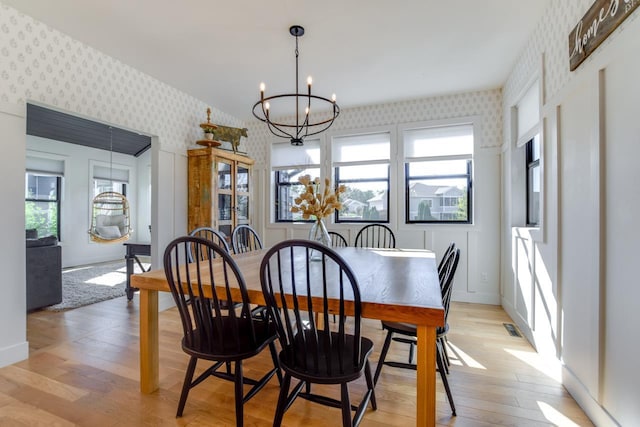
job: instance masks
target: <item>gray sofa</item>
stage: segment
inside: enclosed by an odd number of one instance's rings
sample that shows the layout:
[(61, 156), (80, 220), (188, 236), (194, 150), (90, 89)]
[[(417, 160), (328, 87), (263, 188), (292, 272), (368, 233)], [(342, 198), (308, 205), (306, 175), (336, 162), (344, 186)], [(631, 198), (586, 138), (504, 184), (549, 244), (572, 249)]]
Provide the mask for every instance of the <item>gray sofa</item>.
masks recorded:
[(27, 312), (47, 306), (60, 303), (62, 300), (62, 278), (61, 255), (61, 248), (55, 236), (50, 236), (38, 238), (36, 230), (27, 230), (26, 235), (26, 286)]

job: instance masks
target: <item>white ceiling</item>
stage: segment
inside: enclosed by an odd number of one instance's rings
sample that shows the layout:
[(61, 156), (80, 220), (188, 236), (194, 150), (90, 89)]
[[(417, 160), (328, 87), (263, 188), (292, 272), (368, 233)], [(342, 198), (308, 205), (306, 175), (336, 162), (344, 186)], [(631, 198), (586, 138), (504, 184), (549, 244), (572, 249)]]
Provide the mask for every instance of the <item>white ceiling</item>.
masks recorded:
[(251, 108), (259, 97), (259, 82), (267, 83), (267, 95), (292, 92), (295, 88), (295, 38), (289, 34), (289, 26), (296, 24), (304, 26), (307, 33), (299, 40), (301, 88), (309, 74), (314, 78), (313, 92), (326, 97), (336, 92), (341, 108), (377, 103), (501, 87), (550, 0), (274, 0), (268, 1), (234, 0), (0, 0), (4, 3), (72, 37), (240, 119), (251, 119)]

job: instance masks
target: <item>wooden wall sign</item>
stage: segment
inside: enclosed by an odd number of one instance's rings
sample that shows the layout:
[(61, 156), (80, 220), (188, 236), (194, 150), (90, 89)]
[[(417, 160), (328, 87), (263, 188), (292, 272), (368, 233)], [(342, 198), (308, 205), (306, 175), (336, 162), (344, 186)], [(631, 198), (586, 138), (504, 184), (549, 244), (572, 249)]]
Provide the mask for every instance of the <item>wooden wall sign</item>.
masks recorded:
[(624, 21), (640, 4), (640, 0), (596, 0), (590, 8), (569, 35), (569, 49), (570, 71), (574, 70)]

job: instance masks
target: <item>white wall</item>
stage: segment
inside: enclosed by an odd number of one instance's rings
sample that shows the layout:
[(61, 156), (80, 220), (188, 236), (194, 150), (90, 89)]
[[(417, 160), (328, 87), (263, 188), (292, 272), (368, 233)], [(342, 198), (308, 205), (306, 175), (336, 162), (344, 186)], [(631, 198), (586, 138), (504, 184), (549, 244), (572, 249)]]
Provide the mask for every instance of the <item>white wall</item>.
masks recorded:
[[(135, 129), (153, 137), (151, 160), (151, 224), (154, 230), (151, 238), (153, 264), (158, 267), (163, 248), (170, 240), (186, 230), (186, 150), (200, 135), (198, 124), (206, 118), (206, 104), (116, 60), (0, 3), (0, 113), (3, 117), (0, 129), (1, 160), (3, 181), (7, 184), (0, 190), (3, 203), (2, 241), (0, 245), (4, 278), (3, 297), (0, 303), (0, 320), (4, 320), (0, 340), (0, 367), (27, 357), (26, 328), (25, 257), (24, 244), (24, 180), (26, 143), (25, 138), (25, 104), (30, 101), (41, 105), (127, 129)], [(220, 124), (239, 127), (242, 122), (213, 107), (212, 120)], [(146, 222), (137, 228), (149, 227)]]
[(0, 346), (0, 366), (14, 363), (27, 357), (29, 344), (25, 341), (26, 329), (25, 253), (26, 249), (24, 229), (24, 180), (25, 158), (24, 152), (26, 123), (25, 118), (25, 107), (13, 105), (0, 101), (0, 127), (3, 144), (10, 147), (17, 147), (14, 151), (6, 152), (0, 157), (0, 167), (3, 183), (2, 196), (3, 200), (2, 213), (2, 221), (0, 221), (0, 233), (3, 237), (0, 241), (0, 269), (3, 273), (3, 295), (0, 299)]
[[(640, 175), (637, 161), (640, 156), (640, 125), (637, 117), (640, 110), (640, 58), (637, 54), (640, 50), (638, 9), (575, 71), (569, 73), (567, 35), (592, 4), (592, 0), (581, 0), (576, 2), (552, 2), (505, 85), (503, 111), (504, 117), (503, 174), (516, 177), (503, 184), (502, 271), (502, 304), (542, 355), (560, 361), (565, 386), (597, 425), (638, 425), (640, 421), (640, 371), (633, 366), (640, 357), (640, 342), (636, 339), (640, 325), (638, 306), (640, 295), (634, 262), (640, 233), (635, 214), (640, 207), (637, 185)], [(543, 225), (535, 229), (524, 228), (521, 170), (523, 159), (522, 149), (516, 148), (512, 136), (511, 110), (527, 83), (535, 75), (542, 79), (544, 92), (541, 110), (543, 121)]]

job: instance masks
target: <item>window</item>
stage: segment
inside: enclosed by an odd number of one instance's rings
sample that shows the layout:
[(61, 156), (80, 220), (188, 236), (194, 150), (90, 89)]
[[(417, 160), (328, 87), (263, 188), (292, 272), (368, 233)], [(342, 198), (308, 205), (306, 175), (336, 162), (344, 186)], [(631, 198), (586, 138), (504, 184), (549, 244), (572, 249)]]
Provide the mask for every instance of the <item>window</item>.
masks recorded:
[[(514, 195), (517, 203), (524, 208), (518, 210), (521, 214), (516, 220), (519, 224), (531, 227), (540, 227), (541, 219), (541, 196), (543, 183), (541, 181), (541, 131), (542, 127), (540, 115), (541, 95), (541, 84), (537, 78), (527, 89), (514, 107), (513, 113), (516, 119), (516, 138), (515, 145), (518, 153), (513, 159), (517, 164), (512, 167), (519, 172), (516, 178), (518, 183), (516, 187), (518, 191)], [(525, 167), (521, 168), (523, 159)]]
[(390, 132), (385, 132), (360, 135), (333, 137), (332, 142), (332, 158), (335, 171), (335, 186), (345, 185), (347, 189), (341, 196), (343, 208), (335, 213), (335, 222), (389, 222), (390, 156)]
[(292, 202), (306, 189), (299, 183), (300, 176), (310, 175), (312, 179), (320, 176), (320, 140), (306, 139), (303, 146), (293, 146), (288, 142), (273, 144), (271, 148), (271, 159), (272, 177), (275, 191), (274, 196), (274, 216), (275, 222), (303, 222), (302, 213), (291, 213)]
[(60, 205), (61, 177), (53, 175), (33, 172), (27, 172), (25, 180), (25, 223), (27, 229), (37, 229), (39, 237), (53, 235), (60, 239)]
[(93, 185), (94, 189), (93, 193), (94, 197), (103, 192), (115, 192), (123, 194), (126, 198), (127, 194), (126, 187), (127, 189), (127, 184), (123, 182), (113, 181), (101, 179), (94, 179), (94, 183)]
[(526, 220), (527, 226), (538, 226), (540, 219), (540, 190), (541, 186), (540, 179), (540, 142), (539, 135), (537, 135), (526, 143), (526, 189), (527, 211), (527, 216)]
[(117, 192), (127, 197), (127, 186), (129, 179), (129, 171), (125, 169), (121, 169), (116, 167), (106, 167), (97, 165), (93, 165), (93, 197), (94, 197), (103, 192)]
[(405, 159), (405, 219), (407, 223), (471, 223), (472, 200), (472, 166), (474, 141), (472, 124), (454, 125), (408, 129), (403, 131)]

